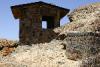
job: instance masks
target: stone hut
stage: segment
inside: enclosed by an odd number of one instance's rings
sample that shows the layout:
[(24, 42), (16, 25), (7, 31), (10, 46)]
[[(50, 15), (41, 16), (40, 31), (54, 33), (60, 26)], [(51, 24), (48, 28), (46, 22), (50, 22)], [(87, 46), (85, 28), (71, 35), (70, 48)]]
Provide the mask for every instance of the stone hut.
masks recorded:
[[(20, 26), (19, 37), (19, 41), (22, 43), (26, 44), (39, 43), (43, 41), (45, 42), (46, 41), (51, 38), (48, 38), (48, 36), (52, 37), (50, 35), (46, 35), (46, 33), (52, 34), (49, 32), (51, 31), (47, 32), (45, 31), (49, 30), (53, 30), (55, 28), (60, 26), (60, 19), (64, 17), (69, 11), (69, 9), (67, 9), (54, 5), (46, 3), (40, 1), (38, 2), (26, 4), (16, 5), (11, 7), (13, 15), (14, 15), (15, 19), (19, 19), (19, 23), (20, 21), (19, 26), (20, 24), (19, 28)], [(42, 21), (47, 21), (47, 29), (44, 31), (43, 32), (42, 25)]]

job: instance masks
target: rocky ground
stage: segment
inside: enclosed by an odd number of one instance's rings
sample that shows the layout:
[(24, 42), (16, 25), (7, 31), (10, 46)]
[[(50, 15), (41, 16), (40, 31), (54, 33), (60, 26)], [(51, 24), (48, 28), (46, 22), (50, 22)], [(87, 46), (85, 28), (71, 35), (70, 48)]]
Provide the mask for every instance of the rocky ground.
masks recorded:
[(43, 43), (39, 44), (34, 44), (31, 46), (26, 46), (28, 45), (24, 46), (18, 46), (15, 51), (14, 51), (9, 55), (4, 57), (0, 57), (1, 64), (0, 65), (1, 66), (8, 67), (12, 67), (10, 66), (15, 67), (67, 67), (65, 66), (70, 67), (78, 67), (80, 65), (81, 61), (76, 61), (68, 59), (67, 58), (65, 54), (66, 50), (65, 51), (63, 44), (62, 46), (62, 41), (58, 40), (53, 40), (49, 43), (47, 43), (41, 44)]
[[(66, 45), (62, 43), (66, 42), (65, 41), (64, 39), (67, 39), (65, 35), (66, 35), (71, 32), (71, 33), (88, 32), (93, 32), (100, 33), (100, 3), (94, 3), (96, 4), (92, 4), (82, 7), (79, 8), (74, 10), (74, 11), (69, 14), (69, 19), (70, 17), (71, 22), (61, 27), (54, 29), (55, 32), (59, 34), (57, 38), (52, 40), (52, 41), (48, 43), (32, 44), (32, 46), (30, 46), (26, 45), (22, 46), (16, 41), (14, 41), (3, 39), (0, 40), (0, 67), (100, 67), (100, 56), (99, 52), (98, 55), (89, 57), (82, 59), (77, 60), (71, 59), (68, 58), (66, 54)], [(59, 40), (60, 35), (61, 37)]]
[(4, 39), (0, 39), (0, 55), (2, 56), (6, 56), (10, 54), (11, 52), (15, 50), (15, 46), (16, 48), (18, 44), (17, 45), (17, 41), (10, 40)]

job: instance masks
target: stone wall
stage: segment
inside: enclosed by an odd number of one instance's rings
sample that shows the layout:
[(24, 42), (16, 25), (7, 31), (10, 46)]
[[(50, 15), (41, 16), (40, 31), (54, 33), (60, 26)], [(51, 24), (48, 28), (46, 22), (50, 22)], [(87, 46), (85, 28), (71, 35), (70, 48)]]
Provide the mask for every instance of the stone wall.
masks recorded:
[[(60, 12), (61, 11), (57, 10), (56, 9), (48, 11), (49, 12), (51, 13), (44, 13), (46, 10), (43, 9), (46, 8), (47, 10), (50, 8), (48, 7), (49, 8), (45, 7), (43, 8), (37, 9), (37, 7), (33, 7), (35, 8), (33, 10), (30, 6), (29, 8), (23, 8), (24, 18), (21, 18), (20, 20), (20, 24), (19, 39), (20, 43), (25, 44), (26, 44), (41, 43), (50, 41), (54, 38), (55, 38), (57, 33), (54, 32), (53, 29), (60, 26)], [(47, 21), (47, 29), (45, 30), (42, 29), (42, 20), (45, 21)], [(34, 13), (34, 11), (39, 11), (36, 13)], [(57, 13), (55, 13), (55, 11), (53, 11), (56, 10)], [(51, 17), (53, 18), (48, 18)]]
[(28, 45), (26, 44), (30, 45), (28, 44), (39, 43), (48, 42), (55, 38), (57, 35), (58, 34), (54, 32), (53, 29), (42, 29), (42, 22), (39, 21), (41, 20), (40, 17), (36, 16), (34, 17), (36, 18), (28, 18), (30, 17), (22, 19), (20, 21), (20, 26), (19, 37), (20, 43)]
[(66, 54), (68, 58), (74, 60), (83, 59), (94, 55), (94, 56), (100, 52), (100, 33), (86, 32), (82, 33), (69, 33), (65, 36), (64, 36), (63, 40), (64, 38), (64, 43), (62, 44), (66, 45)]
[(20, 20), (20, 25), (19, 38), (21, 44), (24, 44), (29, 45), (35, 43), (41, 43), (48, 42), (55, 38), (57, 35), (58, 34), (54, 32), (53, 29), (42, 29), (41, 26), (41, 22), (39, 25), (39, 22), (32, 22), (33, 18), (32, 20), (25, 18), (27, 19)]

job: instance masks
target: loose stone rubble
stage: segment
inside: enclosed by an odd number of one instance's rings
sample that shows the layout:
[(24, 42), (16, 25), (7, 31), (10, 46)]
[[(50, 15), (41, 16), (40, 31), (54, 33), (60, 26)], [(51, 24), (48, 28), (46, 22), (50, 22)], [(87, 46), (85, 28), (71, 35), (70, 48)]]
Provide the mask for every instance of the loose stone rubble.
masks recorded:
[(4, 39), (0, 39), (0, 55), (5, 56), (6, 56), (13, 51), (14, 51), (15, 47), (17, 47), (18, 43), (17, 45), (17, 41), (15, 41)]
[[(2, 51), (8, 51), (9, 54), (2, 56), (0, 54), (0, 67), (100, 67), (100, 33), (100, 3), (96, 3), (88, 6), (82, 7), (73, 11), (73, 12), (69, 14), (69, 17), (71, 21), (71, 23), (69, 23), (63, 26), (54, 29), (54, 32), (59, 33), (57, 37), (50, 42), (46, 43), (34, 44), (32, 44), (32, 46), (23, 45), (19, 45), (15, 42), (8, 44), (9, 40), (5, 45), (3, 44), (1, 44), (2, 41), (0, 43), (1, 45), (0, 48), (3, 53), (7, 53)], [(16, 50), (13, 50), (10, 47), (13, 47)], [(18, 47), (15, 47), (15, 45), (18, 45)], [(7, 45), (9, 45), (11, 46), (9, 47)], [(2, 45), (3, 47), (2, 49), (1, 47)]]

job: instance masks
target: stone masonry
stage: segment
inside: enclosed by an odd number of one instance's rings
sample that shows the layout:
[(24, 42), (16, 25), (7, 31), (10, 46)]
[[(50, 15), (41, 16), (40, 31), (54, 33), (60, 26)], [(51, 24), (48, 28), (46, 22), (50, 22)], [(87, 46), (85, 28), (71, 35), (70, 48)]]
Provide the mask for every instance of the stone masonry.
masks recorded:
[[(56, 34), (57, 33), (54, 33), (53, 29), (60, 26), (60, 19), (66, 15), (69, 11), (69, 9), (67, 9), (60, 7), (50, 4), (46, 3), (40, 1), (40, 2), (31, 3), (27, 4), (18, 5), (14, 6), (11, 7), (12, 11), (13, 14), (15, 18), (20, 20), (20, 24), (19, 39), (21, 43), (26, 44), (38, 43), (50, 41), (50, 39), (52, 40)], [(47, 28), (44, 32), (44, 29), (42, 29), (42, 21), (47, 21)]]

